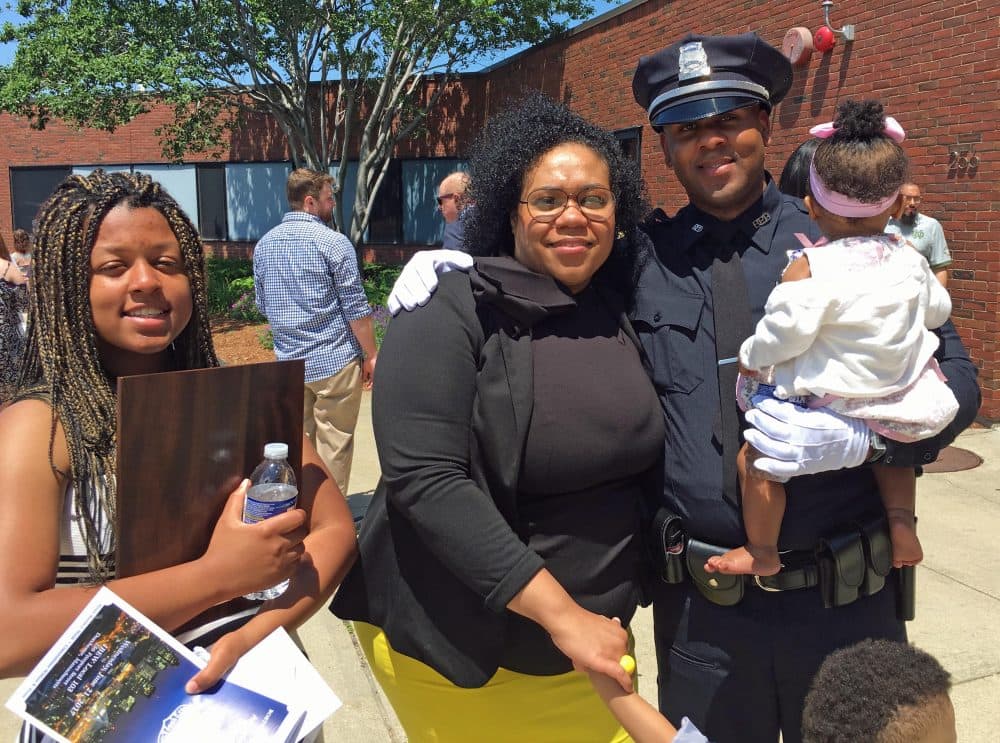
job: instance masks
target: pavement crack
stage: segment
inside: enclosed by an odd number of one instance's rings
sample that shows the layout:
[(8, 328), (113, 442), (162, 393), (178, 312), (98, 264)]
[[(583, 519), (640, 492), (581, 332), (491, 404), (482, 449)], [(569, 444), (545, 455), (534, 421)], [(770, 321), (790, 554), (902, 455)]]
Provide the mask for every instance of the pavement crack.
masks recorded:
[(987, 673), (980, 676), (960, 680), (953, 683), (953, 687), (961, 686), (966, 684), (980, 681), (997, 677), (1000, 677), (1000, 673), (992, 672), (994, 673)]
[(983, 596), (996, 601), (1000, 601), (1000, 597), (981, 589), (976, 586), (961, 580), (948, 573), (931, 567), (926, 565), (921, 565), (924, 569), (937, 575), (947, 580), (955, 583)]
[(394, 722), (396, 718), (395, 712), (388, 708), (380, 687), (368, 662), (355, 631), (348, 621), (344, 621), (344, 625), (349, 625), (348, 634), (353, 645), (372, 695), (375, 701), (384, 728), (389, 737), (389, 743), (405, 743), (405, 738), (401, 738), (397, 732)]

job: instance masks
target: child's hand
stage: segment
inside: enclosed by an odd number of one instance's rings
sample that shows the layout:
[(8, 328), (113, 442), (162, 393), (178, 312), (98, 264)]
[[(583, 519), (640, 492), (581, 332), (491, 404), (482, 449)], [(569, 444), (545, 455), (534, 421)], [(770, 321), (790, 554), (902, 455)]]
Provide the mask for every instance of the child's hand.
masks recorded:
[(636, 693), (626, 693), (615, 679), (596, 672), (589, 672), (589, 678), (595, 690), (622, 725), (635, 743), (666, 743), (675, 739), (677, 731), (670, 722)]

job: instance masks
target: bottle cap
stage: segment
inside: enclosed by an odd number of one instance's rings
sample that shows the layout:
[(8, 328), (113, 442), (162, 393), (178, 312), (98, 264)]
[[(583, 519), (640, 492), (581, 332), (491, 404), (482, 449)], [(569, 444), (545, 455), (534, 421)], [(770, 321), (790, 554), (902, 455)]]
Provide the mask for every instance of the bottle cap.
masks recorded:
[(283, 459), (288, 457), (288, 445), (284, 443), (276, 443), (267, 443), (264, 448), (264, 457), (270, 459)]

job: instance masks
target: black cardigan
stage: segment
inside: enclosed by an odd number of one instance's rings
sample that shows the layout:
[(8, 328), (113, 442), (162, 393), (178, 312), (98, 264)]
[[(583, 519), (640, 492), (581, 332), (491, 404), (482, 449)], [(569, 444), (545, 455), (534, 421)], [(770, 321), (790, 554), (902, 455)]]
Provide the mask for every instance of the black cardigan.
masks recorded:
[[(482, 687), (496, 672), (505, 642), (506, 605), (544, 565), (516, 531), (518, 476), (533, 405), (531, 327), (546, 316), (573, 308), (575, 303), (552, 280), (529, 271), (511, 258), (480, 259), (470, 275), (454, 272), (442, 276), (438, 290), (424, 308), (397, 316), (390, 324), (376, 376), (373, 419), (383, 475), (359, 533), (360, 556), (330, 606), (340, 618), (365, 621), (383, 628), (393, 648), (436, 669), (459, 687)], [(637, 340), (623, 312), (619, 324), (638, 347)]]

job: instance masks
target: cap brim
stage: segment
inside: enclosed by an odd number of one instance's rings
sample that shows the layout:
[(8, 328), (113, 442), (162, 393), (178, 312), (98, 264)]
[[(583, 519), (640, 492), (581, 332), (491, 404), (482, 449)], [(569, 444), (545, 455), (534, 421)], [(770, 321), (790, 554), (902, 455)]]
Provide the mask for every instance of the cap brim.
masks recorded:
[(713, 97), (709, 95), (702, 97), (697, 96), (677, 102), (651, 116), (651, 125), (658, 126), (695, 121), (725, 113), (740, 108), (759, 103), (764, 105), (770, 110), (769, 104), (761, 98), (755, 96), (735, 94), (737, 95), (717, 96)]

